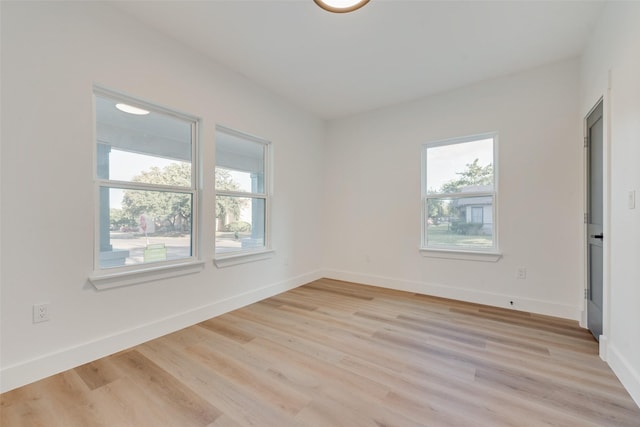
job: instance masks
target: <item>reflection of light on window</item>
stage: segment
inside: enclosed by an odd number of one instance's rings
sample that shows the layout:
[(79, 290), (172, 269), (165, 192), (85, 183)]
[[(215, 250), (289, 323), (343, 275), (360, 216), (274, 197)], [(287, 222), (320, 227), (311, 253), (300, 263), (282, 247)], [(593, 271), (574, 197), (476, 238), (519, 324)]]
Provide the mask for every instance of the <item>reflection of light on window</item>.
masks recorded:
[(150, 113), (148, 110), (146, 110), (126, 104), (122, 103), (115, 104), (117, 109), (124, 112), (135, 115), (146, 115)]

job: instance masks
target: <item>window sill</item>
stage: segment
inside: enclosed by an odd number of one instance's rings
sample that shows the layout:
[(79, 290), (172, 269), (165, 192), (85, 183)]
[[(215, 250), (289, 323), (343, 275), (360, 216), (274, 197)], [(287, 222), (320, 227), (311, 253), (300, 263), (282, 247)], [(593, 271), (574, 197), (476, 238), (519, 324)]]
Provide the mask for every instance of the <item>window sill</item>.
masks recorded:
[(101, 290), (127, 286), (169, 278), (197, 273), (203, 270), (204, 266), (204, 261), (192, 261), (187, 263), (167, 265), (143, 268), (137, 270), (103, 274), (89, 277), (89, 281), (96, 289)]
[(465, 260), (487, 262), (497, 262), (502, 256), (502, 254), (497, 252), (485, 252), (473, 251), (453, 250), (429, 249), (421, 248), (420, 251), (423, 257), (446, 259)]
[(220, 255), (213, 260), (214, 264), (219, 268), (223, 268), (237, 265), (247, 263), (258, 261), (272, 258), (275, 253), (274, 249), (267, 249), (265, 250), (249, 252), (236, 253), (228, 255)]

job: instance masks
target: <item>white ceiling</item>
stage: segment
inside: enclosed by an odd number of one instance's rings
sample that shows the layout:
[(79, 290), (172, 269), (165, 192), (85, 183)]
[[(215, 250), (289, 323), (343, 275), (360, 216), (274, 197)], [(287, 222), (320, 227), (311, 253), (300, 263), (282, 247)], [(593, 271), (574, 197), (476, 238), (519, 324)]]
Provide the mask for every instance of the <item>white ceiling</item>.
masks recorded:
[(305, 109), (325, 119), (333, 119), (406, 101), (579, 55), (604, 5), (603, 1), (434, 1), (372, 0), (363, 9), (349, 14), (332, 14), (321, 9), (311, 0), (231, 0), (175, 1), (125, 1), (112, 3), (118, 8), (160, 31), (188, 45)]

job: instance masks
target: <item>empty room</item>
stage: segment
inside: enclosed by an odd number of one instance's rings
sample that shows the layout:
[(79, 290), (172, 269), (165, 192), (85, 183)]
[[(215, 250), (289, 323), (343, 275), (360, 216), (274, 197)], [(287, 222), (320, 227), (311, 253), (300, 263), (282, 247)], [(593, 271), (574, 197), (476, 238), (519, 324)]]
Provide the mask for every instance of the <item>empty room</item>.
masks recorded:
[(640, 1), (408, 1), (400, 0), (0, 1), (0, 5), (1, 185), (0, 234), (0, 425), (11, 426), (640, 426), (640, 119)]

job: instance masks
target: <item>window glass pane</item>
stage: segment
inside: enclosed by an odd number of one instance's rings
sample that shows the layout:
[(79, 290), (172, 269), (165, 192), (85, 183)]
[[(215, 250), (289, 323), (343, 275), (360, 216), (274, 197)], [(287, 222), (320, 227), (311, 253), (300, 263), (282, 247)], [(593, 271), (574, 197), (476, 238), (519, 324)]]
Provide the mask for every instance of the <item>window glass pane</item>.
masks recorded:
[(487, 249), (494, 247), (493, 236), (494, 232), (493, 215), (493, 196), (476, 196), (474, 197), (446, 198), (431, 197), (427, 199), (427, 215), (425, 227), (426, 233), (425, 239), (428, 248)]
[(134, 190), (100, 187), (100, 268), (106, 268), (188, 258), (192, 256), (192, 194), (160, 191)]
[(215, 171), (216, 187), (217, 190), (230, 191), (236, 191), (261, 194), (264, 193), (264, 174), (259, 175), (242, 171), (228, 169), (220, 167), (216, 167)]
[(177, 161), (165, 158), (136, 153), (127, 152), (122, 150), (112, 149), (109, 155), (109, 170), (108, 177), (100, 177), (113, 180), (139, 182), (152, 184), (173, 185), (187, 187), (191, 187), (191, 164), (186, 162)]
[(426, 186), (428, 194), (441, 193), (492, 191), (494, 183), (493, 174), (493, 138), (439, 146), (428, 147), (426, 155)]
[(265, 199), (259, 198), (224, 196), (216, 196), (216, 253), (234, 252), (264, 248), (265, 244)]
[(483, 216), (484, 207), (480, 206), (475, 206), (471, 207), (471, 222), (474, 223), (478, 223), (482, 224), (483, 222)]
[(192, 151), (192, 122), (169, 115), (153, 111), (142, 110), (145, 114), (133, 114), (119, 109), (123, 104), (118, 101), (96, 95), (97, 170), (97, 178), (104, 179), (165, 184), (165, 182), (154, 182), (158, 179), (152, 175), (144, 175), (144, 171), (163, 170), (173, 165), (188, 175), (187, 184), (181, 179), (178, 183), (168, 182), (169, 185), (191, 186), (190, 168)]
[(218, 129), (216, 132), (216, 170), (220, 169), (225, 176), (219, 178), (216, 172), (216, 189), (228, 190), (228, 188), (222, 188), (230, 179), (235, 185), (234, 191), (239, 191), (264, 194), (264, 184), (265, 144), (251, 139), (234, 134), (225, 132)]

